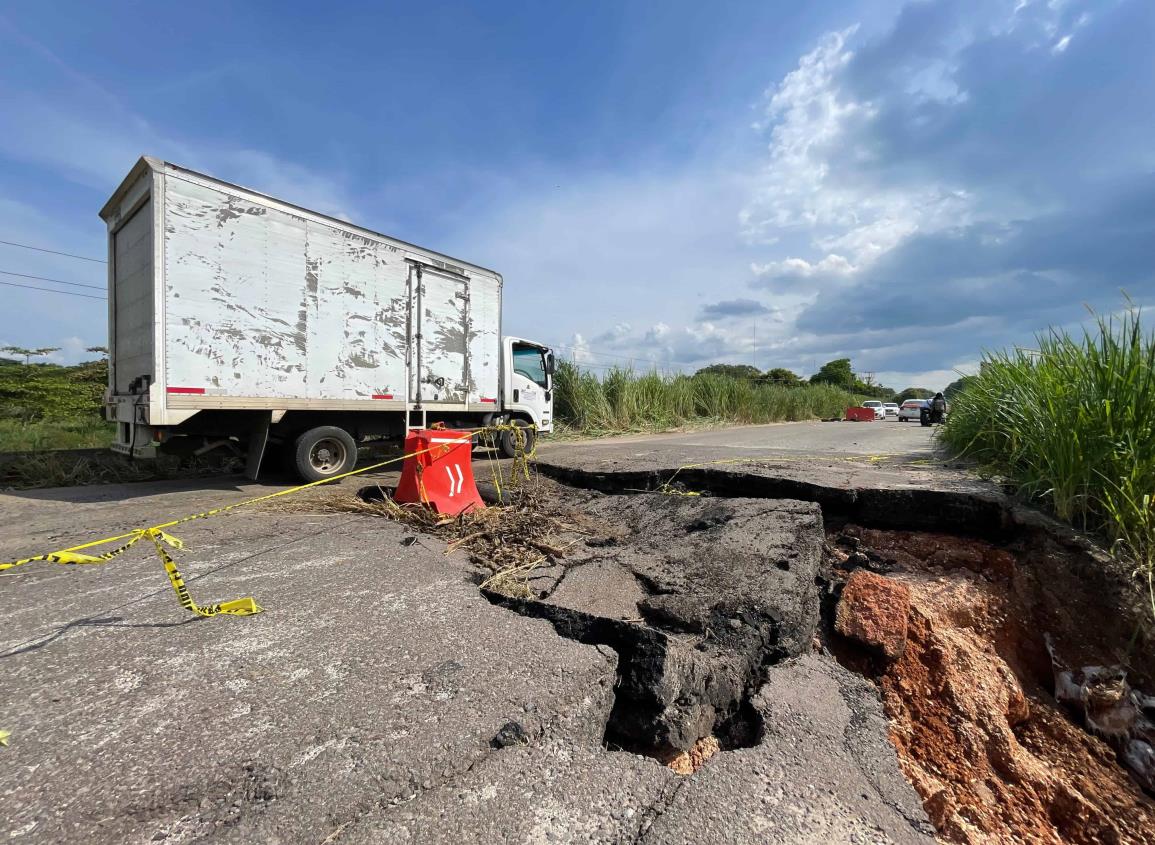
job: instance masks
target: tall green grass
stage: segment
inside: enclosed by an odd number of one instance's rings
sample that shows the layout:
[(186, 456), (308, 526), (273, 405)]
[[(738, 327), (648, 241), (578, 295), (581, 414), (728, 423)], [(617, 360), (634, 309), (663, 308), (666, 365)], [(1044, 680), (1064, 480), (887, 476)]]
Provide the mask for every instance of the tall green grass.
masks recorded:
[(586, 433), (652, 430), (697, 423), (760, 423), (840, 417), (846, 406), (858, 404), (858, 398), (844, 390), (826, 385), (783, 386), (713, 374), (663, 376), (656, 373), (640, 373), (627, 369), (611, 369), (601, 378), (567, 362), (560, 362), (555, 379), (555, 415), (558, 421), (569, 427)]
[(1038, 350), (987, 354), (980, 375), (955, 398), (942, 438), (949, 446), (1005, 474), (1019, 485), (1023, 493), (1050, 506), (1059, 518), (1108, 537), (1115, 552), (1135, 560), (1150, 590), (1155, 613), (1155, 417), (1155, 333), (1144, 332), (1139, 308), (1130, 308), (1118, 317), (1096, 317), (1096, 326), (1079, 337), (1054, 329), (1038, 338)]
[(106, 422), (98, 418), (81, 417), (74, 420), (44, 420), (22, 421), (7, 419), (0, 416), (0, 453), (95, 448), (107, 448), (115, 439), (116, 430), (115, 424)]

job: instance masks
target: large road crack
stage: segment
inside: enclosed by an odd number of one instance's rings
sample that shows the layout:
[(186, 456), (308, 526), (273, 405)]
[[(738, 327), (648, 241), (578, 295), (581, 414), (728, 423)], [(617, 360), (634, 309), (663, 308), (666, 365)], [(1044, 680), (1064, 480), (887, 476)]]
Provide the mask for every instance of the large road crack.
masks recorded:
[(631, 842), (635, 845), (641, 845), (646, 842), (654, 825), (662, 815), (672, 807), (679, 793), (688, 781), (686, 778), (681, 778), (664, 786), (660, 794), (647, 808), (643, 814), (638, 830)]

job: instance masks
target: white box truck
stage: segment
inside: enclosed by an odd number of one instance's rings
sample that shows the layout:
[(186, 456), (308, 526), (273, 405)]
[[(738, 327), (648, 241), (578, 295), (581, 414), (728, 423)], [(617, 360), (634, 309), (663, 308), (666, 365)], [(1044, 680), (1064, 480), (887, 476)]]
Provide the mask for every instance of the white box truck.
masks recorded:
[[(99, 213), (108, 229), (109, 385), (105, 400), (106, 418), (119, 424), (114, 450), (137, 457), (153, 457), (159, 451), (199, 452), (218, 447), (245, 450), (248, 474), (255, 479), (267, 449), (279, 449), (302, 478), (316, 480), (349, 471), (355, 465), (358, 440), (380, 436), (402, 437), (410, 428), (438, 423), (466, 429), (504, 421), (526, 428), (528, 436), (551, 431), (554, 357), (546, 345), (501, 334), (502, 277), (498, 273), (146, 156), (138, 162)], [(516, 439), (506, 434), (498, 447), (511, 452)]]

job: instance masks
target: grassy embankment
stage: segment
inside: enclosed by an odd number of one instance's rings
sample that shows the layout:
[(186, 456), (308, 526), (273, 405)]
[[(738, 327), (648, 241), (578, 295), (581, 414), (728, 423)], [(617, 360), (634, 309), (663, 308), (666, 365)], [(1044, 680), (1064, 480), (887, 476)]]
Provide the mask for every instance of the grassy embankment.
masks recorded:
[(663, 376), (655, 373), (644, 374), (624, 369), (612, 369), (602, 378), (562, 361), (556, 374), (555, 417), (565, 430), (587, 435), (665, 429), (688, 425), (747, 424), (840, 417), (847, 406), (858, 404), (858, 398), (844, 390), (826, 385), (805, 385), (790, 387), (713, 374)]
[(67, 367), (49, 364), (27, 364), (0, 360), (0, 487), (25, 488), (136, 480), (156, 477), (156, 468), (127, 461), (109, 452), (86, 455), (67, 451), (77, 449), (106, 449), (114, 438), (114, 427), (101, 419), (101, 397), (107, 381), (107, 364), (102, 360)]
[(107, 381), (107, 364), (103, 360), (67, 367), (49, 364), (27, 364), (0, 360), (0, 452), (53, 450), (107, 447), (113, 438), (114, 427), (101, 419), (101, 397)]
[(1155, 613), (1155, 334), (1143, 330), (1138, 309), (1130, 309), (1119, 318), (1098, 318), (1096, 327), (1077, 338), (1056, 329), (1038, 338), (1038, 350), (987, 354), (980, 375), (955, 398), (942, 438), (949, 446), (1002, 474), (1018, 485), (1024, 494), (1048, 507), (1061, 519), (1107, 538), (1116, 554), (1136, 562), (1137, 574), (1146, 580)]

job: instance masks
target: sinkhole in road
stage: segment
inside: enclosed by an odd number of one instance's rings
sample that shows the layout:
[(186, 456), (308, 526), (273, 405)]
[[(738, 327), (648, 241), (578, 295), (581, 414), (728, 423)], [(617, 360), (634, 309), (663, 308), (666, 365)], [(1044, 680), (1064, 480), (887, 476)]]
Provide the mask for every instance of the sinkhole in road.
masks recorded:
[[(679, 471), (674, 487), (668, 471), (595, 473), (541, 466), (537, 477), (503, 507), (437, 526), (419, 525), (469, 552), (488, 600), (516, 613), (548, 620), (558, 634), (617, 653), (615, 700), (605, 731), (605, 747), (649, 755), (688, 773), (712, 752), (757, 745), (763, 737), (765, 717), (752, 702), (769, 666), (818, 649), (876, 682), (885, 706), (899, 760), (942, 836), (953, 841), (976, 841), (984, 836), (1035, 836), (1041, 841), (1079, 841), (1079, 828), (1121, 842), (1155, 820), (1135, 773), (1122, 766), (1123, 745), (1094, 738), (1081, 728), (1087, 714), (1055, 702), (1053, 665), (1043, 635), (1049, 633), (1057, 659), (1073, 667), (1129, 662), (1131, 684), (1150, 691), (1155, 662), (1149, 625), (1134, 639), (1141, 607), (1127, 573), (1055, 523), (1025, 515), (1006, 499), (965, 491), (912, 488), (846, 490), (752, 473), (706, 468)], [(841, 633), (836, 625), (847, 587), (868, 597), (865, 614), (845, 611)], [(900, 634), (886, 629), (896, 613), (905, 623)], [(981, 810), (993, 802), (1002, 809), (992, 815)]]
[[(698, 501), (662, 496), (609, 496), (536, 478), (533, 484), (507, 500), (507, 506), (469, 513), (457, 519), (439, 519), (424, 509), (397, 506), (375, 487), (361, 491), (361, 504), (435, 535), (469, 554), (487, 599), (509, 610), (548, 621), (559, 635), (614, 651), (616, 658), (615, 700), (603, 733), (606, 747), (655, 757), (681, 772), (696, 767), (714, 751), (755, 745), (762, 737), (761, 717), (750, 702), (765, 666), (801, 651), (812, 638), (820, 609), (815, 581), (821, 557), (821, 517), (816, 506), (805, 503)], [(774, 524), (777, 531), (752, 531), (753, 527)], [(768, 555), (779, 564), (764, 570)]]
[[(818, 523), (824, 535), (813, 586), (821, 604), (812, 643), (778, 641), (763, 653), (763, 667), (811, 645), (876, 682), (891, 723), (891, 737), (902, 767), (942, 837), (959, 843), (1017, 836), (1056, 842), (1104, 841), (1141, 842), (1155, 823), (1155, 698), (1148, 696), (1155, 673), (1152, 630), (1142, 594), (1127, 569), (1066, 528), (1001, 496), (949, 489), (839, 489), (787, 479), (707, 468), (680, 471), (672, 488), (669, 472), (590, 473), (553, 467), (543, 471), (567, 485), (600, 491), (619, 506), (631, 497), (646, 504), (623, 508), (648, 539), (661, 527), (637, 512), (678, 512), (674, 524), (695, 527), (712, 546), (670, 559), (659, 542), (649, 550), (678, 567), (711, 553), (728, 565), (734, 539), (709, 535), (722, 524), (779, 538), (756, 550), (775, 570), (805, 570), (804, 505), (819, 506)], [(700, 599), (758, 592), (776, 602), (774, 620), (807, 619), (804, 597), (785, 603), (769, 594), (783, 585), (758, 580), (769, 568), (739, 564), (740, 581)], [(667, 621), (639, 604), (645, 624)]]

